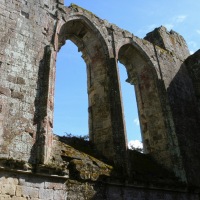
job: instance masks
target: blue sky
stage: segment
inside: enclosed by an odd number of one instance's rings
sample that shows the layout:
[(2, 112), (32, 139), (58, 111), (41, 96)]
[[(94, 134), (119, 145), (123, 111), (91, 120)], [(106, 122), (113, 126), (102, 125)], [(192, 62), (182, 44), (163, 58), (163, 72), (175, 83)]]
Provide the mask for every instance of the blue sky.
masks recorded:
[[(91, 11), (99, 17), (117, 25), (121, 28), (125, 29), (137, 36), (142, 38), (153, 29), (162, 25), (170, 30), (172, 29), (182, 35), (185, 39), (189, 47), (191, 54), (200, 48), (200, 25), (199, 20), (200, 4), (199, 0), (149, 0), (125, 0), (121, 1), (113, 0), (102, 1), (98, 0), (75, 0), (72, 2), (66, 0), (64, 5), (68, 6), (70, 3), (74, 3), (82, 7)], [(74, 134), (75, 135), (84, 135), (88, 134), (87, 96), (86, 73), (86, 68), (83, 60), (75, 45), (69, 41), (67, 41), (58, 54), (57, 59), (56, 82), (55, 104), (54, 121), (54, 133), (61, 135), (65, 134), (65, 132)], [(127, 78), (125, 67), (119, 64), (120, 73), (120, 77), (122, 84), (123, 100), (125, 112), (125, 117), (127, 129), (128, 140), (141, 140), (137, 112), (137, 108), (134, 95), (134, 87), (125, 82), (126, 76)]]

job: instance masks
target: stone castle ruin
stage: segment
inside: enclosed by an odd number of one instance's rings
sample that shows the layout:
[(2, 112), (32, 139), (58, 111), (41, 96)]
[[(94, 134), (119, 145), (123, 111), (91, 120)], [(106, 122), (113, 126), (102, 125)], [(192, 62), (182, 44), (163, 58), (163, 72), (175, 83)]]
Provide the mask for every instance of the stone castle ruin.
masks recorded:
[[(80, 200), (84, 199), (105, 200), (173, 200), (200, 200), (200, 182), (200, 67), (200, 50), (190, 55), (186, 44), (182, 36), (173, 31), (168, 32), (165, 27), (160, 27), (147, 34), (145, 38), (141, 39), (113, 24), (99, 18), (90, 12), (73, 4), (68, 7), (64, 6), (63, 0), (0, 0), (0, 166), (0, 199), (12, 200)], [(89, 142), (76, 138), (59, 137), (52, 133), (53, 121), (55, 77), (56, 69), (56, 55), (67, 39), (76, 44), (86, 64), (89, 106)], [(144, 154), (128, 150), (125, 128), (117, 66), (118, 61), (124, 65), (127, 71), (128, 77), (127, 81), (135, 87), (144, 148)]]

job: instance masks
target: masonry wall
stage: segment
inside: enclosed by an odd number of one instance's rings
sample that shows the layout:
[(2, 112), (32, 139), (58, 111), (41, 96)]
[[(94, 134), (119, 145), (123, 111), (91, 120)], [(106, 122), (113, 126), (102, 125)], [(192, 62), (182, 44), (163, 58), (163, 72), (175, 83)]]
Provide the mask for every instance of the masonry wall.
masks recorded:
[[(43, 105), (46, 104), (44, 91), (46, 86), (40, 82), (45, 75), (45, 70), (48, 70), (48, 66), (44, 56), (44, 51), (47, 55), (47, 50), (46, 46), (49, 45), (53, 35), (56, 23), (55, 19), (56, 17), (56, 11), (57, 1), (28, 1), (24, 0), (20, 1), (15, 0), (11, 1), (5, 0), (0, 0), (0, 21), (1, 25), (0, 34), (0, 74), (1, 78), (0, 93), (0, 105), (1, 109), (0, 114), (0, 135), (1, 139), (0, 154), (1, 157), (14, 157), (17, 159), (21, 159), (32, 162), (35, 162), (36, 157), (36, 150), (33, 145), (34, 145), (36, 141), (41, 141), (41, 138), (45, 137), (42, 130), (45, 122), (43, 123), (47, 110)], [(49, 120), (48, 124), (52, 125), (52, 116)], [(37, 132), (41, 132), (38, 137)], [(38, 142), (38, 147), (42, 146)], [(42, 147), (39, 151), (43, 152)]]
[[(185, 137), (180, 137), (181, 143), (182, 148), (183, 146), (183, 156), (185, 159), (185, 165), (187, 166), (188, 172), (188, 178), (191, 184), (198, 183), (196, 184), (200, 185), (200, 174), (198, 173), (199, 163), (199, 156), (200, 152), (199, 148), (200, 142), (200, 137), (199, 133), (200, 127), (199, 119), (200, 121), (199, 96), (199, 86), (200, 82), (199, 80), (200, 58), (200, 51), (198, 50), (197, 52), (187, 58), (184, 63), (182, 67), (182, 71), (184, 71), (187, 75), (187, 79), (190, 84), (185, 85), (186, 81), (182, 83), (182, 87), (187, 87), (187, 93), (183, 96), (188, 99), (184, 102), (182, 102), (182, 106), (184, 103), (184, 108), (179, 115), (183, 115), (188, 118), (184, 118), (184, 121), (180, 122), (177, 118), (178, 124), (186, 122), (185, 123), (185, 124), (178, 127), (179, 133), (184, 132), (185, 133)], [(191, 169), (191, 163), (193, 167)], [(187, 124), (187, 126), (184, 125)]]
[[(90, 12), (75, 5), (64, 7), (62, 1), (50, 0), (32, 1), (0, 0), (0, 140), (0, 158), (24, 161), (34, 164), (51, 164), (54, 158), (52, 153), (53, 141), (53, 136), (52, 132), (53, 122), (55, 71), (56, 54), (67, 39), (71, 39), (79, 48), (87, 65), (88, 75), (88, 83), (90, 123), (90, 137), (97, 149), (101, 153), (111, 161), (119, 166), (123, 175), (127, 175), (129, 164), (121, 98), (117, 69), (117, 61), (122, 62), (127, 70), (129, 82), (135, 84), (140, 112), (141, 124), (146, 152), (158, 163), (174, 173), (179, 180), (193, 188), (199, 187), (200, 174), (198, 170), (200, 166), (198, 146), (200, 142), (198, 135), (199, 131), (199, 81), (195, 74), (199, 65), (198, 52), (184, 63), (185, 59), (189, 56), (188, 50), (183, 38), (175, 32), (169, 32), (162, 27), (147, 35), (146, 39), (139, 39), (127, 31), (121, 29), (115, 25), (102, 20)], [(86, 198), (89, 194), (92, 198), (101, 199), (105, 198), (112, 199), (118, 197), (122, 199), (129, 198), (143, 198), (148, 197), (168, 199), (198, 199), (196, 194), (185, 194), (183, 188), (178, 192), (168, 192), (156, 187), (157, 191), (151, 190), (148, 186), (138, 189), (134, 186), (129, 188), (122, 186), (118, 187), (114, 184), (85, 181), (81, 183), (77, 180), (68, 180), (70, 184), (65, 184), (61, 178), (54, 178), (47, 176), (34, 176), (34, 172), (27, 174), (22, 174), (18, 172), (8, 172), (2, 171), (1, 186), (1, 192), (2, 198), (16, 198), (20, 199), (29, 198), (43, 199), (44, 194), (49, 195), (54, 198), (63, 199), (66, 191), (69, 199)], [(46, 182), (57, 183), (58, 185), (50, 187)], [(19, 191), (25, 190), (26, 197)], [(36, 194), (30, 194), (32, 189)], [(85, 188), (89, 188), (87, 193)]]
[(9, 200), (13, 199), (18, 200), (25, 200), (29, 199), (40, 200), (67, 200), (66, 183), (65, 185), (66, 180), (51, 178), (39, 176), (34, 176), (31, 174), (25, 174), (15, 173), (5, 172), (5, 171), (0, 173), (0, 199), (4, 200)]
[[(16, 23), (12, 28), (6, 27), (3, 28), (2, 41), (1, 68), (3, 76), (1, 85), (2, 111), (1, 123), (2, 147), (2, 157), (13, 157), (21, 159), (32, 162), (47, 162), (50, 157), (52, 144), (53, 106), (56, 50), (57, 52), (60, 45), (60, 41), (56, 39), (59, 35), (59, 27), (68, 21), (78, 20), (95, 22), (93, 27), (96, 38), (90, 37), (85, 31), (82, 25), (75, 27), (75, 31), (71, 28), (69, 34), (74, 34), (78, 37), (83, 37), (83, 43), (89, 50), (89, 56), (84, 59), (92, 66), (98, 66), (103, 65), (104, 69), (101, 67), (95, 72), (99, 77), (99, 81), (96, 81), (96, 89), (93, 96), (89, 92), (91, 105), (95, 104), (93, 110), (95, 116), (103, 116), (106, 112), (110, 112), (101, 124), (96, 120), (92, 119), (94, 128), (89, 131), (96, 132), (93, 141), (100, 151), (107, 152), (107, 148), (114, 155), (113, 160), (120, 160), (125, 157), (123, 152), (126, 152), (126, 141), (123, 128), (123, 116), (121, 108), (120, 93), (117, 81), (116, 74), (118, 52), (121, 47), (128, 43), (137, 47), (137, 53), (144, 54), (146, 62), (152, 66), (156, 72), (152, 77), (154, 80), (162, 78), (160, 73), (159, 62), (164, 62), (165, 66), (168, 67), (167, 61), (158, 61), (157, 55), (162, 59), (162, 54), (169, 59), (174, 59), (161, 50), (158, 50), (156, 55), (155, 50), (152, 44), (138, 38), (114, 25), (100, 19), (89, 12), (76, 6), (69, 8), (63, 8), (59, 1), (57, 5), (54, 1), (36, 2), (31, 3), (25, 1), (20, 3), (16, 1), (10, 3), (2, 1), (2, 14), (6, 9), (8, 14), (2, 17), (1, 21), (5, 23), (4, 26), (8, 26), (11, 22)], [(157, 113), (150, 108), (151, 102), (146, 107), (146, 116), (150, 121), (152, 113), (159, 122), (157, 126), (149, 121), (147, 128), (148, 136), (148, 147), (156, 160), (168, 167), (173, 166), (171, 159), (171, 151), (179, 155), (178, 150), (172, 150), (178, 148), (175, 135), (171, 140), (166, 133), (172, 127), (164, 124), (165, 119), (169, 120), (161, 108)], [(101, 50), (97, 47), (93, 48), (97, 42), (102, 37), (106, 46), (102, 48), (106, 52), (107, 57), (102, 58), (102, 63), (97, 62)], [(159, 107), (166, 110), (166, 103), (158, 100)], [(152, 91), (157, 97), (163, 95), (157, 92), (155, 88), (160, 88), (157, 84)], [(144, 65), (141, 59), (136, 59), (137, 65)], [(99, 96), (103, 94), (98, 91), (107, 91), (109, 95)], [(103, 102), (109, 106), (98, 106), (98, 102)], [(108, 82), (101, 78), (107, 74)], [(87, 38), (93, 38), (93, 45)], [(170, 82), (171, 79), (164, 78), (164, 81)], [(169, 143), (173, 144), (170, 148), (166, 147)], [(7, 32), (11, 32), (13, 36), (11, 38)], [(176, 65), (178, 71), (180, 60)], [(84, 49), (80, 49), (85, 57)], [(131, 74), (131, 67), (127, 73)], [(163, 75), (166, 69), (163, 69)], [(159, 129), (163, 130), (158, 133)], [(11, 15), (15, 15), (14, 19)], [(158, 131), (150, 131), (156, 129)]]
[[(160, 27), (162, 28), (156, 29), (152, 32), (147, 34), (146, 39), (168, 51), (171, 55), (169, 56), (173, 59), (163, 59), (164, 61), (160, 61), (161, 70), (163, 79), (164, 80), (168, 98), (174, 122), (174, 126), (178, 140), (181, 156), (182, 156), (185, 169), (187, 175), (187, 179), (190, 185), (200, 185), (200, 175), (198, 171), (200, 161), (198, 156), (200, 152), (198, 147), (200, 142), (199, 133), (200, 128), (199, 123), (200, 111), (199, 113), (198, 92), (198, 86), (199, 82), (197, 76), (198, 78), (198, 73), (199, 65), (198, 67), (199, 54), (197, 51), (193, 56), (189, 56), (189, 52), (186, 44), (182, 36), (177, 33), (173, 31), (166, 33), (166, 29), (164, 27)], [(163, 57), (159, 51), (158, 56), (158, 60)], [(187, 62), (187, 66), (185, 65)]]
[[(159, 163), (163, 163), (166, 167), (171, 168), (180, 177), (184, 180), (185, 174), (181, 156), (179, 144), (175, 128), (175, 123), (173, 119), (172, 112), (167, 91), (182, 63), (182, 61), (176, 54), (172, 54), (169, 50), (161, 48), (145, 40), (137, 40), (135, 37), (133, 41), (138, 43), (148, 54), (147, 62), (145, 66), (141, 60), (140, 63), (136, 57), (137, 52), (133, 51), (131, 53), (131, 45), (127, 45), (128, 48), (122, 47), (119, 52), (119, 60), (126, 66), (129, 77), (128, 80), (130, 83), (135, 85), (138, 105), (139, 107), (140, 121), (142, 129), (143, 138), (147, 140), (148, 146), (144, 140), (144, 145), (147, 145), (148, 151)], [(181, 51), (188, 53), (188, 49), (184, 47)], [(165, 40), (160, 33), (159, 36), (159, 40)], [(164, 32), (168, 32), (166, 29), (161, 27), (160, 29)], [(144, 56), (140, 51), (140, 57)], [(149, 65), (152, 61), (153, 66)], [(175, 36), (174, 41), (177, 41)], [(157, 31), (154, 29), (153, 33)]]
[(87, 183), (71, 180), (64, 180), (51, 177), (34, 176), (31, 174), (23, 174), (11, 172), (4, 172), (6, 171), (0, 173), (0, 199), (3, 200), (67, 200), (83, 199), (106, 200), (115, 200), (113, 199), (122, 200), (127, 199), (134, 200), (151, 199), (158, 200), (162, 199), (163, 200), (199, 200), (198, 194), (192, 193), (186, 193), (183, 191), (176, 191), (170, 190), (138, 188), (136, 187), (111, 184), (112, 185), (102, 185), (102, 183), (87, 182)]

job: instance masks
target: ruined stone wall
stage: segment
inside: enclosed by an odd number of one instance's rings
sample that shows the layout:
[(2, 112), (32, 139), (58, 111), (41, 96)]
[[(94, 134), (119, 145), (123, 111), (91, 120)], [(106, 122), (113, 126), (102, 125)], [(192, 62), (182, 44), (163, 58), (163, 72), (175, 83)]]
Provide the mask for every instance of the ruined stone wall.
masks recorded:
[(11, 172), (6, 172), (0, 173), (0, 199), (5, 200), (69, 200), (82, 199), (107, 200), (115, 200), (113, 199), (122, 200), (126, 199), (137, 200), (148, 199), (161, 200), (159, 199), (166, 200), (172, 199), (175, 200), (199, 200), (198, 194), (193, 193), (185, 193), (184, 191), (162, 190), (152, 188), (152, 189), (139, 188), (131, 186), (127, 187), (120, 185), (111, 184), (111, 185), (100, 184), (89, 182), (85, 183), (71, 180), (65, 180), (54, 178), (45, 177), (39, 176), (32, 176), (32, 174), (23, 174)]
[[(127, 32), (123, 31), (116, 27), (114, 32), (116, 39), (116, 49), (119, 61), (123, 63), (127, 70), (128, 76), (128, 82), (135, 85), (137, 101), (139, 108), (139, 114), (142, 131), (143, 140), (145, 148), (147, 148), (147, 152), (154, 156), (155, 159), (160, 163), (162, 163), (169, 168), (173, 167), (176, 174), (184, 179), (184, 171), (181, 159), (182, 160), (175, 128), (175, 123), (173, 119), (172, 112), (167, 92), (170, 84), (173, 80), (180, 68), (182, 61), (178, 54), (171, 53), (171, 49), (163, 49), (145, 40), (141, 40)], [(181, 51), (188, 55), (188, 50), (183, 39), (182, 42), (179, 54), (182, 56)], [(173, 35), (173, 42), (180, 43), (180, 36), (176, 37), (177, 33)], [(161, 27), (160, 29), (167, 34), (169, 34), (165, 28)], [(166, 40), (161, 34), (158, 34), (160, 39)]]
[(4, 170), (3, 174), (1, 171), (0, 178), (0, 199), (5, 200), (9, 200), (13, 199), (18, 200), (25, 200), (29, 199), (40, 200), (65, 200), (67, 199), (67, 195), (65, 182), (66, 180), (45, 177), (39, 176), (34, 176), (31, 174), (24, 174), (5, 172)]
[[(0, 0), (0, 24), (1, 22), (0, 47), (0, 72), (1, 76), (0, 95), (0, 107), (1, 105), (0, 122), (1, 127), (0, 130), (1, 144), (0, 151), (1, 157), (14, 157), (17, 159), (29, 160), (31, 162), (35, 162), (36, 155), (36, 151), (34, 148), (35, 141), (40, 140), (45, 137), (45, 143), (51, 143), (49, 138), (43, 135), (44, 130), (40, 130), (49, 128), (44, 123), (52, 125), (52, 117), (48, 119), (51, 123), (43, 122), (46, 115), (47, 109), (43, 106), (38, 104), (46, 104), (45, 100), (47, 91), (44, 95), (45, 85), (44, 83), (42, 87), (40, 80), (44, 78), (45, 74), (45, 71), (49, 70), (48, 61), (46, 61), (44, 55), (47, 45), (50, 45), (56, 24), (55, 18), (56, 14), (57, 1), (31, 1), (21, 0), (23, 1), (12, 0), (14, 1)], [(42, 148), (39, 149), (43, 155)], [(39, 136), (36, 134), (40, 132)], [(51, 110), (48, 111), (50, 114)]]
[[(38, 162), (48, 161), (50, 154), (52, 142), (53, 104), (56, 54), (60, 47), (68, 38), (75, 42), (82, 52), (88, 68), (89, 101), (90, 127), (91, 137), (98, 150), (110, 158), (116, 161), (120, 164), (125, 156), (127, 146), (125, 136), (121, 103), (117, 70), (117, 65), (118, 53), (124, 45), (129, 44), (136, 50), (130, 51), (128, 57), (132, 53), (139, 56), (135, 56), (133, 62), (139, 67), (131, 66), (126, 68), (133, 80), (135, 75), (134, 68), (138, 68), (137, 76), (141, 76), (140, 83), (145, 90), (140, 92), (144, 93), (145, 103), (143, 112), (141, 107), (141, 119), (143, 130), (144, 144), (148, 150), (147, 153), (151, 153), (159, 162), (170, 168), (175, 165), (171, 159), (171, 150), (177, 154), (178, 150), (175, 134), (171, 139), (166, 135), (171, 129), (170, 121), (166, 127), (165, 121), (167, 119), (164, 110), (167, 103), (160, 100), (161, 93), (158, 81), (164, 77), (164, 82), (171, 81), (160, 74), (165, 73), (165, 69), (161, 72), (159, 62), (163, 62), (163, 67), (168, 68), (168, 60), (173, 58), (162, 50), (158, 50), (155, 54), (155, 47), (146, 41), (139, 39), (129, 32), (122, 30), (116, 26), (100, 19), (91, 13), (76, 6), (68, 8), (63, 7), (60, 3), (56, 4), (53, 2), (35, 2), (31, 3), (27, 2), (21, 3), (13, 1), (12, 5), (16, 4), (17, 8), (7, 6), (8, 12), (16, 15), (18, 20), (11, 19), (9, 15), (2, 20), (7, 25), (11, 21), (16, 23), (15, 29), (4, 28), (3, 30), (12, 31), (13, 37), (9, 38), (7, 33), (3, 32), (9, 41), (4, 42), (5, 49), (2, 47), (2, 61), (1, 68), (5, 74), (2, 78), (2, 101), (8, 101), (2, 104), (2, 138), (4, 137), (2, 148), (3, 157), (13, 156), (14, 151), (16, 158), (34, 161), (36, 158)], [(152, 73), (151, 80), (151, 97), (154, 99), (147, 98), (150, 94), (148, 85), (150, 80), (145, 77), (145, 73)], [(12, 71), (8, 73), (5, 66), (10, 62), (14, 63), (9, 65)], [(157, 57), (161, 58), (167, 56), (166, 62), (163, 58), (159, 61)], [(180, 61), (176, 65), (178, 69)], [(167, 147), (171, 142), (171, 148)], [(26, 157), (23, 155), (26, 151)], [(22, 47), (17, 44), (21, 43)], [(2, 2), (2, 7), (5, 6)], [(126, 48), (121, 52), (126, 51)]]
[[(173, 169), (179, 177), (185, 180), (185, 177), (179, 148), (169, 103), (166, 94), (167, 87), (173, 79), (181, 64), (182, 60), (174, 54), (173, 55), (167, 50), (161, 48), (145, 40), (139, 39), (127, 31), (121, 29), (115, 25), (102, 20), (91, 13), (73, 4), (70, 9), (66, 9), (58, 23), (57, 33), (55, 39), (55, 48), (59, 48), (66, 39), (71, 39), (79, 47), (88, 66), (93, 70), (96, 65), (100, 66), (94, 77), (100, 77), (99, 81), (96, 81), (97, 85), (91, 90), (89, 88), (89, 99), (92, 104), (89, 110), (95, 111), (94, 115), (97, 120), (93, 119), (92, 122), (94, 143), (101, 152), (110, 152), (105, 154), (108, 158), (110, 154), (117, 163), (124, 163), (122, 158), (127, 159), (125, 151), (127, 147), (125, 137), (125, 133), (123, 121), (123, 114), (121, 106), (119, 84), (117, 70), (117, 62), (118, 60), (125, 65), (129, 76), (129, 82), (136, 85), (137, 96), (139, 107), (140, 118), (142, 129), (142, 134), (144, 141), (146, 152), (151, 154), (158, 162), (163, 164), (169, 169)], [(103, 119), (104, 114), (109, 112), (110, 120), (107, 118), (101, 122), (97, 119)], [(101, 49), (96, 43), (98, 40), (103, 40)], [(104, 91), (108, 92), (105, 99), (101, 99)], [(103, 102), (102, 106), (94, 108), (99, 102)], [(97, 63), (99, 56), (104, 64)], [(106, 57), (101, 57), (102, 47)], [(93, 27), (91, 32), (87, 30), (89, 26)], [(80, 21), (80, 25), (76, 25), (76, 21)], [(106, 74), (108, 82), (104, 80)], [(68, 23), (70, 28), (66, 29)], [(70, 26), (70, 21), (74, 22)], [(176, 37), (172, 37), (176, 42)], [(183, 46), (183, 51), (185, 50), (185, 46)], [(92, 43), (89, 39), (92, 38)], [(89, 113), (91, 118), (92, 113)], [(90, 71), (88, 74), (92, 74)]]
[[(145, 38), (152, 42), (152, 43), (161, 47), (167, 50), (171, 55), (166, 59), (161, 54), (158, 58), (159, 60), (165, 60), (166, 65), (161, 61), (160, 63), (163, 79), (164, 80), (168, 98), (170, 105), (174, 123), (175, 130), (177, 135), (180, 148), (187, 176), (187, 178), (191, 185), (199, 185), (200, 175), (199, 173), (195, 173), (198, 171), (200, 161), (198, 156), (200, 152), (198, 147), (200, 142), (199, 134), (198, 133), (200, 129), (199, 122), (200, 113), (198, 107), (199, 107), (198, 100), (198, 82), (196, 77), (198, 77), (198, 65), (199, 55), (197, 51), (193, 56), (189, 56), (189, 52), (185, 42), (183, 38), (179, 34), (172, 31), (166, 34), (166, 29), (162, 27), (148, 34)], [(185, 64), (185, 63), (187, 63), (187, 68)], [(194, 166), (191, 168), (190, 166)]]
[[(90, 12), (75, 5), (64, 7), (63, 2), (54, 0), (35, 0), (30, 2), (25, 0), (0, 0), (0, 118), (0, 157), (3, 163), (8, 159), (26, 162), (21, 167), (23, 172), (27, 173), (26, 167), (27, 163), (35, 164), (29, 174), (8, 173), (2, 174), (1, 185), (1, 195), (10, 195), (4, 198), (30, 198), (19, 194), (18, 188), (28, 191), (27, 195), (32, 197), (28, 187), (32, 187), (35, 192), (36, 199), (43, 199), (42, 195), (50, 192), (51, 196), (61, 195), (60, 200), (67, 192), (69, 199), (85, 198), (89, 195), (95, 199), (113, 199), (117, 196), (122, 199), (129, 198), (136, 199), (153, 196), (155, 200), (161, 198), (183, 199), (187, 197), (182, 186), (180, 193), (164, 192), (164, 188), (161, 192), (152, 190), (146, 185), (140, 190), (136, 188), (137, 182), (132, 188), (129, 182), (130, 189), (122, 186), (110, 186), (110, 182), (104, 183), (88, 179), (80, 181), (71, 176), (67, 185), (58, 177), (54, 179), (48, 175), (38, 178), (31, 175), (42, 168), (37, 164), (45, 164), (55, 169), (50, 172), (54, 173), (59, 166), (59, 162), (52, 167), (52, 163), (64, 152), (60, 150), (55, 154), (57, 143), (53, 141), (52, 129), (53, 125), (54, 94), (56, 54), (67, 39), (73, 41), (78, 47), (87, 66), (89, 109), (89, 120), (90, 138), (95, 146), (97, 152), (104, 155), (110, 162), (115, 164), (121, 171), (122, 178), (130, 176), (129, 167), (135, 164), (130, 162), (127, 144), (117, 65), (118, 60), (126, 67), (129, 83), (135, 86), (139, 110), (139, 114), (145, 151), (157, 163), (176, 175), (179, 180), (190, 186), (198, 187), (200, 178), (199, 168), (200, 164), (198, 147), (200, 142), (198, 135), (200, 128), (198, 123), (199, 119), (199, 87), (198, 71), (199, 61), (198, 53), (184, 61), (189, 55), (185, 41), (180, 35), (174, 32), (168, 32), (163, 26), (146, 35), (145, 39), (140, 39), (127, 31), (121, 29), (115, 25), (102, 20)], [(46, 179), (53, 184), (58, 180), (60, 191), (46, 187)], [(197, 195), (193, 194), (187, 198), (196, 199)], [(76, 160), (76, 164), (80, 162), (81, 158)], [(85, 188), (89, 188), (87, 194)], [(2, 169), (6, 169), (6, 164)], [(69, 166), (65, 166), (67, 171)]]
[(157, 28), (153, 31), (147, 34), (144, 39), (148, 40), (149, 41), (155, 45), (160, 47), (172, 53), (172, 54), (177, 56), (180, 60), (184, 61), (189, 55), (189, 51), (186, 43), (183, 37), (179, 34), (172, 30), (169, 33), (165, 27), (161, 26), (162, 27)]
[[(200, 152), (199, 148), (200, 142), (200, 137), (199, 132), (200, 128), (199, 119), (200, 121), (199, 92), (199, 86), (200, 82), (199, 80), (200, 58), (199, 49), (196, 53), (187, 58), (182, 67), (181, 72), (186, 74), (187, 79), (183, 82), (181, 86), (185, 88), (187, 87), (187, 93), (181, 95), (187, 99), (184, 103), (181, 98), (181, 104), (180, 103), (180, 97), (177, 101), (179, 100), (179, 105), (181, 105), (185, 108), (184, 110), (182, 109), (180, 114), (180, 107), (179, 110), (179, 115), (184, 116), (184, 121), (177, 120), (180, 125), (177, 129), (178, 129), (179, 133), (184, 133), (184, 137), (180, 134), (180, 139), (183, 150), (183, 157), (185, 160), (185, 164), (188, 171), (188, 178), (191, 184), (195, 183), (200, 184), (199, 179), (200, 181), (200, 176), (198, 172), (199, 164), (199, 156)], [(191, 163), (193, 167), (191, 169)], [(186, 85), (186, 80), (188, 84)], [(184, 125), (187, 124), (187, 126)]]

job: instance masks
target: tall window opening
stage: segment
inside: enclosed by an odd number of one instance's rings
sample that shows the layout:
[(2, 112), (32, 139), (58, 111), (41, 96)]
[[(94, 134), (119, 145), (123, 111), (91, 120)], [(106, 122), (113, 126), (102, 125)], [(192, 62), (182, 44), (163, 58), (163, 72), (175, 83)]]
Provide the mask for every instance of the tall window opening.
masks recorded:
[(128, 147), (131, 148), (143, 148), (142, 145), (142, 140), (141, 136), (140, 123), (138, 113), (137, 100), (136, 102), (135, 90), (134, 86), (126, 82), (127, 78), (128, 78), (126, 68), (122, 64), (118, 63), (118, 67), (120, 83), (121, 87), (122, 99), (122, 105), (124, 109), (124, 114), (127, 137), (128, 143)]
[(79, 136), (88, 135), (88, 103), (87, 86), (87, 82), (86, 65), (84, 61), (81, 57), (81, 53), (78, 50), (77, 46), (69, 40), (67, 40), (65, 45), (61, 49), (58, 53), (57, 57), (56, 66), (56, 72), (55, 93), (54, 116), (54, 125), (53, 130), (55, 134), (60, 135), (73, 134), (71, 135)]

